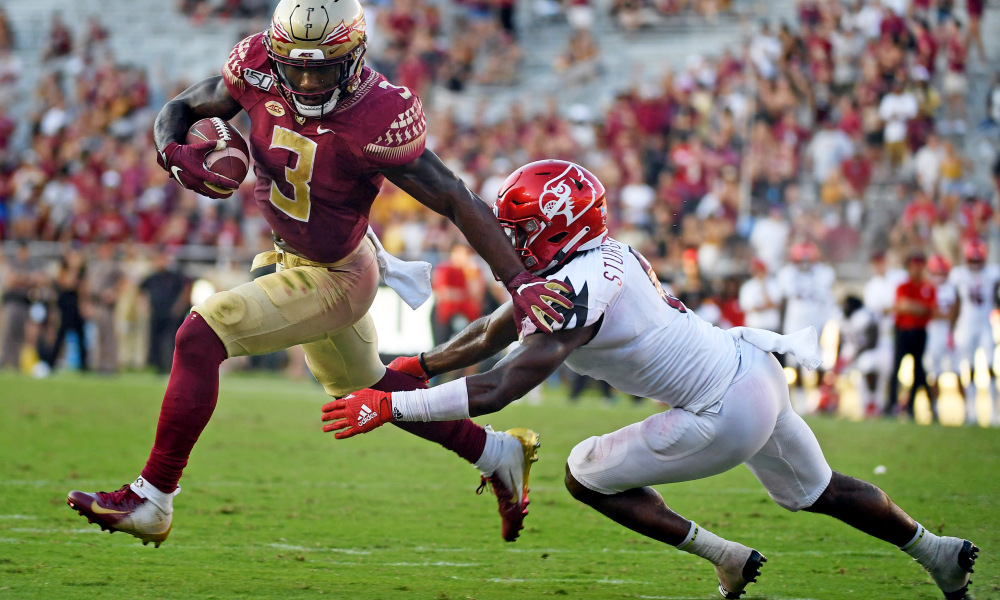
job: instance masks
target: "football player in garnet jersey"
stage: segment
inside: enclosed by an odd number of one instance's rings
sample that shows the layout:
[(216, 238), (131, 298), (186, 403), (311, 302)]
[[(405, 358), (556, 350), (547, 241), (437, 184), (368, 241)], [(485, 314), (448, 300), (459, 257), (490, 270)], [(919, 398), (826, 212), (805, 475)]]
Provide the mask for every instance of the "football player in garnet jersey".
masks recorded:
[[(568, 286), (543, 279), (525, 269), (484, 202), (471, 192), (425, 144), (425, 120), (420, 100), (407, 88), (395, 86), (363, 63), (367, 41), (364, 15), (358, 0), (280, 0), (268, 30), (246, 37), (232, 51), (220, 74), (196, 84), (165, 105), (153, 126), (159, 164), (184, 186), (212, 198), (228, 196), (239, 183), (206, 170), (205, 155), (224, 143), (184, 144), (189, 126), (201, 118), (218, 117), (227, 120), (246, 110), (252, 123), (249, 142), (256, 172), (255, 199), (273, 231), (276, 250), (256, 256), (252, 269), (277, 264), (277, 272), (213, 296), (194, 308), (178, 332), (172, 372), (163, 401), (154, 445), (140, 478), (112, 493), (71, 491), (67, 503), (100, 527), (125, 532), (157, 545), (169, 535), (172, 518), (172, 497), (194, 444), (211, 417), (217, 400), (219, 364), (228, 357), (263, 354), (301, 344), (313, 373), (333, 398), (367, 387), (394, 392), (426, 386), (421, 380), (383, 365), (378, 358), (376, 330), (368, 313), (378, 287), (379, 273), (373, 242), (366, 237), (370, 208), (385, 177), (425, 205), (453, 221), (508, 288), (513, 299), (512, 326), (546, 329), (564, 319), (550, 304), (567, 305)], [(449, 448), (477, 466), (498, 497), (504, 539), (515, 540), (527, 510), (524, 488), (538, 436), (526, 429), (497, 434), (465, 419), (447, 423), (401, 425), (405, 430)]]
[[(810, 328), (786, 337), (760, 329), (738, 328), (728, 332), (712, 326), (662, 290), (648, 262), (633, 249), (606, 235), (604, 187), (593, 175), (577, 165), (561, 161), (539, 161), (518, 169), (504, 182), (494, 211), (529, 269), (573, 284), (573, 303), (552, 335), (535, 335), (532, 326), (522, 331), (522, 344), (488, 372), (430, 388), (404, 392), (362, 390), (324, 406), (325, 429), (341, 439), (372, 430), (384, 422), (460, 419), (495, 412), (543, 382), (563, 361), (576, 372), (606, 381), (623, 392), (667, 402), (673, 408), (617, 431), (580, 442), (568, 457), (565, 484), (573, 496), (624, 526), (713, 562), (723, 597), (738, 599), (766, 561), (757, 550), (719, 537), (672, 511), (651, 486), (708, 477), (745, 463), (781, 507), (831, 515), (875, 537), (901, 547), (928, 571), (947, 598), (964, 598), (978, 549), (970, 541), (929, 533), (872, 484), (832, 471), (812, 431), (792, 409), (783, 370), (769, 350), (793, 352), (806, 367), (819, 364), (816, 329)], [(447, 343), (408, 361), (405, 370), (421, 378), (469, 366), (494, 354), (518, 339), (509, 302), (491, 316), (479, 319)]]

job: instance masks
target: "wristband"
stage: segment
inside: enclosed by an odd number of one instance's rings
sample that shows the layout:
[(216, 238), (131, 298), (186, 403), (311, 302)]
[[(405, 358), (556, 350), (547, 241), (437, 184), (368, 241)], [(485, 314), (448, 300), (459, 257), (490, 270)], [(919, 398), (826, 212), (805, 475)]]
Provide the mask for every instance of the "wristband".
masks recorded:
[(434, 376), (429, 369), (426, 364), (424, 358), (424, 353), (422, 352), (416, 356), (419, 365), (428, 379), (432, 378)]

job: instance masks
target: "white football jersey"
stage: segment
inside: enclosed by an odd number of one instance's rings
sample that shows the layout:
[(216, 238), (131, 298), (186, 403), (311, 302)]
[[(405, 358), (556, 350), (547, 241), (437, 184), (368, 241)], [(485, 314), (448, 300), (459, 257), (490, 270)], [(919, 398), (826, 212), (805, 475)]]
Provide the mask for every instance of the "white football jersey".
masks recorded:
[(810, 325), (816, 327), (818, 333), (822, 333), (823, 327), (832, 315), (834, 307), (833, 298), (833, 286), (835, 282), (835, 273), (831, 267), (817, 262), (804, 270), (793, 264), (786, 265), (779, 270), (777, 278), (783, 297), (787, 301), (785, 314), (784, 333), (790, 333)]
[[(756, 278), (752, 278), (743, 283), (739, 291), (738, 302), (745, 315), (745, 327), (764, 329), (776, 332), (780, 330), (780, 312), (779, 307), (782, 295), (777, 281), (768, 276), (764, 281)], [(775, 306), (767, 308), (768, 303)]]
[[(946, 281), (937, 286), (936, 291), (936, 298), (939, 311), (943, 314), (948, 314), (956, 302), (957, 296), (955, 287), (950, 281)], [(928, 324), (927, 332), (929, 336), (943, 336), (946, 338), (948, 333), (951, 329), (951, 325), (948, 317), (939, 317), (931, 320)]]
[(953, 285), (960, 301), (958, 321), (959, 326), (975, 326), (981, 323), (984, 327), (989, 327), (989, 316), (994, 304), (994, 292), (1000, 279), (1000, 265), (986, 265), (981, 271), (973, 271), (964, 265), (953, 267), (947, 281)]
[[(575, 372), (605, 381), (627, 394), (654, 399), (695, 412), (719, 402), (740, 365), (736, 339), (724, 331), (705, 322), (675, 298), (663, 292), (649, 264), (638, 252), (610, 237), (599, 247), (580, 254), (546, 277), (569, 282), (573, 286), (573, 309), (560, 309), (566, 320), (554, 328), (560, 330), (599, 324), (597, 333), (590, 341), (573, 352), (565, 363)], [(522, 332), (528, 336), (535, 328), (530, 327)]]

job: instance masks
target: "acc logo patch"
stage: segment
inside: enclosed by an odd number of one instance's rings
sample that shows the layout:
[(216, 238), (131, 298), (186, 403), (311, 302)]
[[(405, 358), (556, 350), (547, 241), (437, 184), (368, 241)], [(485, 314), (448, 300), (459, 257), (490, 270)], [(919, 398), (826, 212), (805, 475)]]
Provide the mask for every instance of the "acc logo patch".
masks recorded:
[(265, 103), (265, 109), (271, 114), (276, 117), (284, 116), (285, 112), (284, 108), (280, 102), (272, 100)]
[(274, 82), (273, 76), (250, 69), (244, 69), (242, 75), (247, 82), (256, 87), (266, 92), (270, 90)]

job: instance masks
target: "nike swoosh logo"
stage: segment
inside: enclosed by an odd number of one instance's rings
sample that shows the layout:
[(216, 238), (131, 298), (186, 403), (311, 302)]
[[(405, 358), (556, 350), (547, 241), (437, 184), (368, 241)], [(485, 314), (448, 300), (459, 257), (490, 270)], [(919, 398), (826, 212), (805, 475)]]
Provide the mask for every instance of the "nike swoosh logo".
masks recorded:
[(321, 126), (317, 126), (317, 134), (333, 133), (335, 132), (331, 129), (326, 129)]
[(171, 172), (174, 178), (180, 183), (179, 172), (180, 174), (183, 170), (176, 166), (172, 166), (171, 168)]
[(127, 514), (129, 511), (122, 511), (111, 509), (107, 509), (98, 505), (97, 500), (93, 500), (90, 509), (93, 513), (106, 515)]

